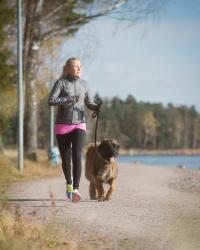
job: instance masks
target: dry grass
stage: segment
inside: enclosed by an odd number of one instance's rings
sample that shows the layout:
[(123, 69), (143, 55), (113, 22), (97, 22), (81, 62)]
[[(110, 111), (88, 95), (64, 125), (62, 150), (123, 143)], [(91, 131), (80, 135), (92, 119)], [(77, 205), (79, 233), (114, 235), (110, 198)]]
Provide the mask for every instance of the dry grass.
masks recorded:
[(66, 250), (70, 250), (77, 249), (77, 246), (75, 242), (67, 240), (62, 237), (56, 232), (55, 232), (53, 228), (49, 226), (27, 221), (20, 213), (17, 209), (15, 214), (9, 212), (8, 205), (6, 206), (1, 206), (0, 209), (0, 249), (5, 250), (36, 250), (40, 249), (43, 250), (47, 249)]
[(6, 189), (10, 183), (21, 179), (23, 177), (20, 173), (16, 168), (12, 161), (10, 159), (3, 155), (1, 155), (0, 158), (0, 193), (1, 197), (3, 195)]
[(0, 199), (4, 198), (0, 203), (0, 250), (36, 250), (40, 249), (43, 250), (47, 249), (64, 250), (68, 250), (77, 249), (77, 244), (74, 242), (66, 239), (57, 232), (54, 231), (53, 226), (45, 225), (34, 222), (23, 217), (20, 213), (20, 208), (16, 209), (15, 212), (11, 211), (9, 202), (6, 199), (4, 194), (7, 188), (10, 184), (15, 182), (33, 179), (37, 179), (42, 177), (53, 176), (57, 176), (61, 174), (61, 167), (52, 167), (47, 158), (43, 157), (45, 156), (44, 152), (39, 152), (39, 159), (38, 163), (25, 160), (25, 166), (22, 174), (17, 168), (17, 164), (16, 151), (10, 150), (11, 151), (6, 151), (6, 155), (0, 155)]
[(38, 161), (34, 162), (27, 160), (24, 161), (24, 169), (23, 173), (18, 170), (17, 167), (17, 152), (14, 150), (6, 150), (6, 154), (4, 155), (0, 155), (0, 196), (2, 196), (6, 189), (11, 183), (20, 181), (37, 179), (40, 178), (50, 176), (57, 176), (61, 175), (61, 168), (60, 166), (52, 167), (48, 159), (47, 155), (45, 155), (45, 151), (39, 151), (38, 154)]

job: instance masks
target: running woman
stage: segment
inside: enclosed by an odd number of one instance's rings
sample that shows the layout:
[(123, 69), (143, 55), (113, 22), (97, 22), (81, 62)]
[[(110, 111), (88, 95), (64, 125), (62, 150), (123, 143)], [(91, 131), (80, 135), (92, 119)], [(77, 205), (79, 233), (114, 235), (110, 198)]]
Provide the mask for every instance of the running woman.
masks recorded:
[[(55, 132), (59, 150), (61, 156), (62, 162), (62, 167), (63, 171), (66, 181), (66, 194), (68, 199), (72, 200), (72, 202), (78, 202), (82, 199), (79, 189), (79, 184), (81, 176), (82, 168), (81, 161), (81, 157), (82, 149), (84, 145), (85, 136), (86, 132), (86, 127), (84, 111), (84, 106), (93, 111), (99, 111), (99, 106), (91, 101), (88, 90), (87, 84), (84, 80), (80, 78), (82, 71), (82, 67), (81, 62), (78, 58), (72, 57), (67, 60), (63, 68), (63, 72), (61, 78), (56, 81), (51, 91), (48, 102), (48, 106), (58, 106), (55, 127)], [(71, 167), (71, 159), (72, 163), (73, 167)]]

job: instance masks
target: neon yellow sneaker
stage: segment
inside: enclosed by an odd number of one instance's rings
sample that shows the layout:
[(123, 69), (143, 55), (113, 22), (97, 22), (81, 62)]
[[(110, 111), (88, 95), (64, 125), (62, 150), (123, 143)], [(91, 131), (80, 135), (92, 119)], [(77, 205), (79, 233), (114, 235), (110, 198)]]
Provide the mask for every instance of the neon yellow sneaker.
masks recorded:
[(67, 187), (66, 194), (68, 199), (72, 200), (73, 188), (74, 187), (70, 184), (68, 184)]

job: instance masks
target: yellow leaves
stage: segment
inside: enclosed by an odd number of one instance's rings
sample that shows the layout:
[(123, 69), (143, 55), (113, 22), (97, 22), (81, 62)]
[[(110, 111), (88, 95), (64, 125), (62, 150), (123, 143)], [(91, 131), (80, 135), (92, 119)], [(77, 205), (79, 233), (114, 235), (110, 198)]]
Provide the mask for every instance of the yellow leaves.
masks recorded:
[(62, 41), (63, 40), (59, 37), (53, 37), (52, 39), (48, 39), (43, 42), (42, 47), (40, 50), (40, 52), (37, 57), (35, 62), (37, 66), (37, 72), (35, 76), (35, 78), (37, 86), (37, 99), (38, 101), (48, 94), (50, 87), (49, 88), (49, 83), (56, 78), (56, 67), (57, 67), (60, 56), (58, 48), (60, 48)]
[(47, 84), (45, 84), (42, 80), (40, 81), (38, 81), (37, 84), (37, 100), (39, 101), (43, 99), (44, 97), (48, 95), (49, 90)]
[(152, 112), (149, 111), (145, 113), (142, 117), (142, 123), (144, 127), (145, 133), (149, 135), (150, 136), (154, 137), (156, 134), (156, 130), (159, 125), (159, 123), (155, 117), (154, 116)]
[(5, 90), (1, 89), (0, 96), (0, 113), (1, 113), (5, 116), (6, 116), (10, 117), (15, 111), (14, 107), (16, 107), (17, 101), (17, 93), (16, 89), (12, 87), (13, 88), (6, 88)]
[(43, 60), (43, 64), (44, 62), (44, 58), (45, 58), (51, 61), (52, 60), (58, 60), (60, 56), (59, 55), (57, 48), (61, 48), (60, 47), (63, 41), (61, 40), (64, 40), (60, 37), (53, 37), (53, 38), (45, 40), (43, 44), (41, 49), (41, 53), (39, 54), (39, 58), (42, 58)]

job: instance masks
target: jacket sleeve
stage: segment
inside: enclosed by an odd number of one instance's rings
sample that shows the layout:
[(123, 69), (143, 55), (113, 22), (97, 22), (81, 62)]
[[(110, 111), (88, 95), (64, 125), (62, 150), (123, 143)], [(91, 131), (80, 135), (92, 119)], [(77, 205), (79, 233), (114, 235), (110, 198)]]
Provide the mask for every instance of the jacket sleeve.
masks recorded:
[(89, 110), (95, 111), (98, 105), (95, 103), (91, 101), (91, 97), (90, 95), (88, 86), (86, 82), (85, 81), (85, 85), (84, 83), (86, 91), (85, 94), (84, 102), (86, 106)]
[(60, 78), (54, 85), (50, 93), (50, 95), (48, 101), (48, 105), (50, 106), (63, 105), (71, 103), (73, 103), (71, 99), (66, 96), (60, 96), (61, 93), (62, 81)]

